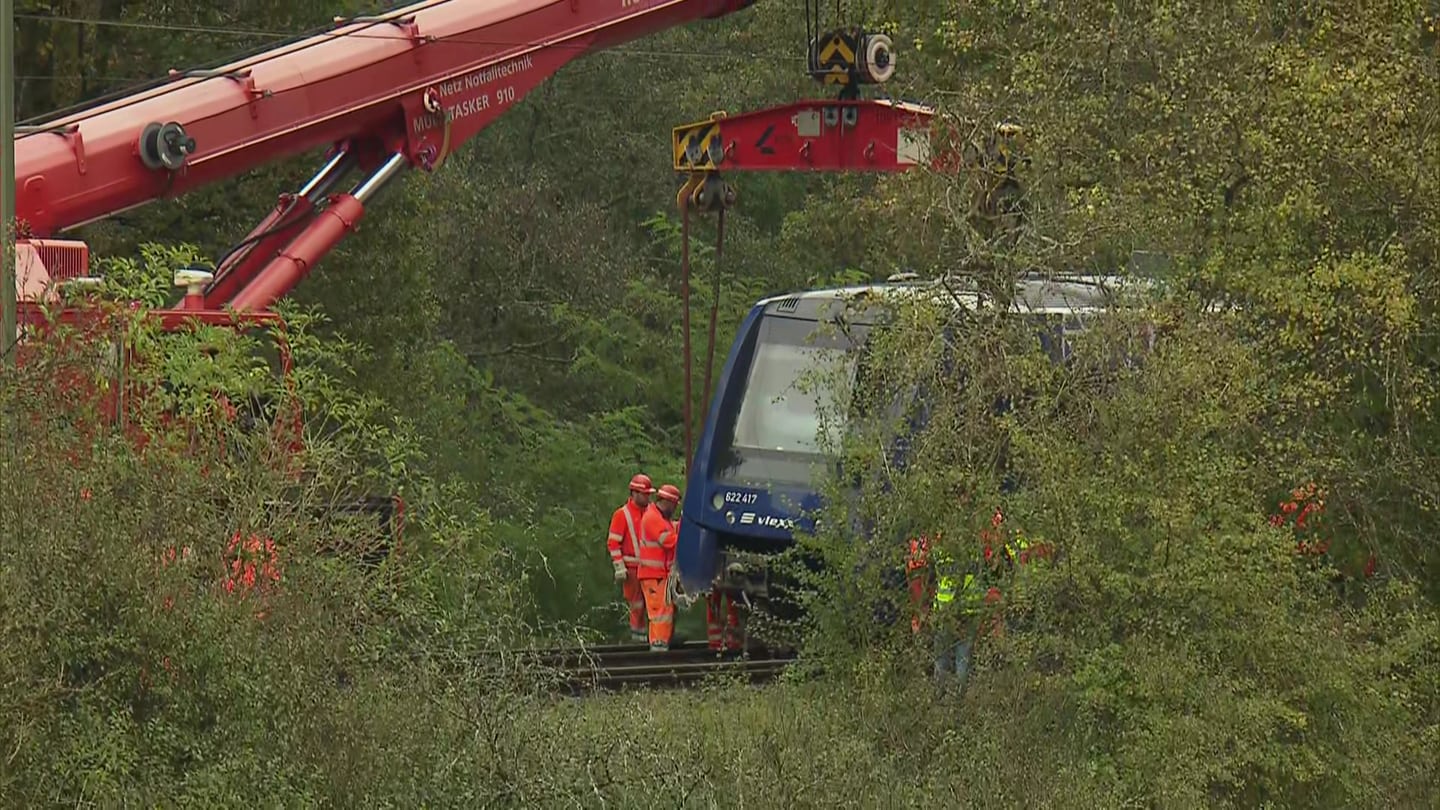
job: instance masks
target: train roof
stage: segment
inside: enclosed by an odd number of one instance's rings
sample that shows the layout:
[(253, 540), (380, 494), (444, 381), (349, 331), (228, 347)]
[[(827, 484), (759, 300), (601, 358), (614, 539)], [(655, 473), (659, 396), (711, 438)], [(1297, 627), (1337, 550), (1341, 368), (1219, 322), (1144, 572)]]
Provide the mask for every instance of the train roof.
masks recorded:
[[(810, 290), (773, 296), (759, 301), (756, 306), (764, 309), (765, 313), (804, 319), (817, 319), (835, 310), (835, 305), (875, 304), (882, 307), (887, 303), (928, 298), (972, 309), (979, 307), (984, 297), (972, 282), (953, 280), (894, 280), (868, 284)], [(1142, 278), (1095, 274), (1037, 275), (1018, 278), (1012, 311), (1036, 314), (1072, 314), (1101, 311), (1111, 308), (1120, 294), (1154, 288), (1154, 281)], [(853, 309), (848, 317), (855, 319)]]

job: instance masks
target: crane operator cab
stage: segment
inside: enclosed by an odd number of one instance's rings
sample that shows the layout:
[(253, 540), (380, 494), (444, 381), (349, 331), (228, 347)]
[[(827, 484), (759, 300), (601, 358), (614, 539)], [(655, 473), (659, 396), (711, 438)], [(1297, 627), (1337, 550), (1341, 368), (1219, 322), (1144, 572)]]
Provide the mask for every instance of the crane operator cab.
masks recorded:
[[(737, 562), (739, 557), (780, 552), (792, 546), (795, 531), (812, 532), (822, 502), (818, 481), (836, 463), (832, 453), (856, 413), (845, 401), (859, 376), (865, 374), (863, 348), (868, 337), (884, 324), (896, 301), (922, 296), (973, 309), (982, 301), (979, 293), (904, 274), (876, 284), (815, 290), (769, 298), (758, 302), (742, 321), (710, 402), (703, 432), (698, 438), (683, 505), (684, 520), (677, 543), (677, 565), (683, 588), (692, 594), (710, 590), (718, 580), (720, 588), (772, 603), (779, 589), (770, 572)], [(1106, 276), (1033, 276), (1017, 281), (1012, 312), (1044, 322), (1038, 330), (1042, 347), (1057, 361), (1067, 356), (1066, 336), (1085, 329), (1091, 315), (1108, 309), (1120, 279)], [(896, 406), (903, 406), (910, 393), (896, 392)]]

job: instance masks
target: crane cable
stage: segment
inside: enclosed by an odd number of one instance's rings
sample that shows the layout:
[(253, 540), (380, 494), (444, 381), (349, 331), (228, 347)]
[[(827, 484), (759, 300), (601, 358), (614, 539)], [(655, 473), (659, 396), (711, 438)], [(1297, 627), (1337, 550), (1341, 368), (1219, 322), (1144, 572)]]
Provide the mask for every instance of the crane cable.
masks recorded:
[(681, 271), (683, 394), (682, 415), (684, 430), (684, 464), (682, 470), (682, 480), (688, 480), (693, 450), (692, 422), (691, 417), (692, 400), (691, 380), (692, 376), (690, 310), (690, 200), (686, 198), (681, 201)]
[[(687, 182), (678, 200), (681, 211), (681, 284), (683, 359), (683, 413), (685, 450), (682, 480), (688, 481), (694, 452), (692, 421), (692, 363), (690, 300), (691, 259), (690, 254), (692, 192), (702, 186)], [(714, 267), (714, 283), (708, 326), (707, 355), (703, 388), (703, 407), (708, 407), (711, 394), (712, 373), (719, 303), (722, 286), (722, 266), (725, 231), (726, 207), (722, 193), (717, 209), (717, 224)], [(702, 594), (685, 592), (676, 566), (672, 568), (666, 582), (666, 592), (669, 603), (686, 610), (697, 601)]]
[(700, 429), (703, 431), (711, 397), (712, 372), (715, 348), (718, 309), (721, 293), (721, 273), (726, 217), (726, 210), (723, 206), (717, 213), (717, 231), (714, 266), (714, 283), (708, 327), (707, 356), (702, 394), (702, 407), (708, 409), (701, 412)]
[[(690, 313), (690, 214), (691, 202), (689, 194), (682, 191), (679, 201), (681, 212), (681, 276), (683, 391), (682, 417), (684, 425), (684, 441), (685, 445), (682, 481), (688, 481), (693, 449), (693, 441), (691, 417), (691, 395), (692, 367)], [(666, 579), (666, 602), (682, 609), (688, 609), (694, 602), (696, 596), (686, 593), (680, 581), (677, 565), (672, 565)]]
[[(681, 199), (681, 281), (684, 381), (683, 386), (683, 414), (685, 451), (683, 477), (688, 480), (694, 452), (694, 433), (692, 416), (693, 370), (690, 306), (691, 257), (690, 253), (691, 230), (690, 225), (691, 199)], [(714, 283), (708, 323), (707, 354), (702, 392), (702, 408), (707, 408), (711, 397), (712, 375), (722, 278), (721, 274), (724, 248), (726, 211), (723, 205), (718, 208), (714, 268)], [(702, 409), (700, 426), (703, 431), (705, 413)]]

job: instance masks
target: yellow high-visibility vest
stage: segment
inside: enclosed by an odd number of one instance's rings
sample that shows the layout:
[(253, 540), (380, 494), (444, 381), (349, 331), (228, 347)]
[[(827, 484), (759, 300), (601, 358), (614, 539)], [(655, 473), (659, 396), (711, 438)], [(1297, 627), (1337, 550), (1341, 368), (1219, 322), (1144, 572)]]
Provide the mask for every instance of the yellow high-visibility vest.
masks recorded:
[(1004, 547), (1006, 552), (1014, 562), (1018, 563), (1022, 560), (1020, 556), (1029, 546), (1023, 535), (1017, 535), (1013, 543), (1007, 542)]
[[(961, 598), (965, 612), (970, 613), (976, 611), (982, 600), (981, 592), (976, 575), (972, 572), (966, 572), (961, 579), (957, 594), (956, 578), (947, 572), (937, 571), (937, 587), (933, 602), (935, 609), (941, 609), (955, 601), (958, 594)], [(947, 559), (942, 562), (948, 563), (952, 561)]]
[[(955, 594), (955, 582), (953, 577), (943, 575), (939, 577), (937, 589), (934, 599), (935, 606), (939, 607), (953, 601)], [(971, 577), (971, 575), (967, 575), (967, 582)]]
[(953, 567), (953, 559), (947, 554), (942, 551), (936, 550), (934, 557), (934, 561), (937, 585), (935, 594), (933, 598), (933, 605), (937, 608), (954, 600), (955, 593), (955, 581), (949, 572)]

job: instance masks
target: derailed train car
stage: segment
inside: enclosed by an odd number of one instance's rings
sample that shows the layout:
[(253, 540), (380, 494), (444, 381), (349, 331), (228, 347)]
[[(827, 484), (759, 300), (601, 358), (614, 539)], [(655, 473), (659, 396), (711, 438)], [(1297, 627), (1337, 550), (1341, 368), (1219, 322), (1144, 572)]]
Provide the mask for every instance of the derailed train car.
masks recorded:
[[(840, 366), (840, 376), (854, 381), (864, 343), (904, 299), (928, 296), (972, 309), (993, 304), (974, 288), (956, 289), (954, 284), (894, 276), (885, 283), (814, 290), (768, 298), (755, 304), (740, 325), (710, 402), (704, 428), (698, 439), (685, 492), (676, 563), (684, 591), (695, 594), (717, 588), (764, 604), (783, 591), (785, 583), (775, 581), (773, 571), (737, 563), (737, 556), (777, 553), (792, 546), (796, 532), (810, 532), (823, 505), (815, 474), (828, 466), (820, 430), (838, 440), (844, 421), (828, 415), (824, 389), (806, 391), (797, 384), (810, 368)], [(1058, 361), (1068, 354), (1067, 340), (1135, 287), (1150, 288), (1150, 283), (1099, 275), (1036, 276), (1018, 279), (1009, 311), (1035, 321), (1038, 342)]]

